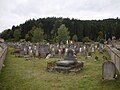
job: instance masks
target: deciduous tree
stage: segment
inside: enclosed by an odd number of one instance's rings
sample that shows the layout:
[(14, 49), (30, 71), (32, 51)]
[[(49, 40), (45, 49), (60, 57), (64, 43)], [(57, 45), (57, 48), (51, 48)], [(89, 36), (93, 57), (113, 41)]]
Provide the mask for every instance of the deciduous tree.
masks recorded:
[(60, 42), (65, 43), (66, 43), (67, 39), (68, 41), (70, 37), (69, 34), (68, 28), (66, 28), (66, 27), (63, 23), (58, 29), (58, 33), (57, 31), (58, 36), (57, 37), (58, 43), (62, 43)]

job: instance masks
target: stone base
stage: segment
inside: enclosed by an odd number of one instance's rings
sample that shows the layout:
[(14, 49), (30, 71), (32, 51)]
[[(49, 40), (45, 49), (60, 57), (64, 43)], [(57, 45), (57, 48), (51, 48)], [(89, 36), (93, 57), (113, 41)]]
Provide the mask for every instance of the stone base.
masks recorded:
[[(61, 66), (57, 65), (53, 67), (49, 68), (51, 70), (47, 70), (49, 71), (53, 72), (53, 71), (61, 73), (61, 72), (64, 73), (79, 73), (80, 71), (81, 69), (82, 71), (83, 66), (83, 62), (77, 62), (76, 64), (68, 66), (64, 65), (66, 66)], [(53, 69), (51, 69), (51, 68), (52, 68)]]

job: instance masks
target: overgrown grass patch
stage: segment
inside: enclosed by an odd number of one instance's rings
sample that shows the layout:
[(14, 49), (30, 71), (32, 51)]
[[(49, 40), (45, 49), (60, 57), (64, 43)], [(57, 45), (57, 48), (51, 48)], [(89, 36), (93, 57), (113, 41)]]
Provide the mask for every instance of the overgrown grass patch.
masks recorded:
[[(44, 59), (37, 60), (33, 61), (25, 61), (25, 59), (23, 58), (18, 58), (11, 54), (11, 50), (10, 48), (5, 61), (5, 63), (4, 61), (5, 66), (2, 70), (1, 74), (0, 75), (0, 90), (119, 90), (120, 88), (120, 75), (118, 75), (118, 78), (114, 81), (103, 81), (102, 78), (102, 62), (103, 64), (102, 56), (104, 55), (108, 57), (109, 58), (108, 54), (105, 51), (102, 55), (97, 52), (91, 57), (90, 57), (86, 60), (82, 57), (80, 57), (77, 59), (84, 62), (84, 67), (79, 74), (66, 74), (54, 72), (47, 72), (46, 69), (47, 61), (54, 60), (59, 60), (58, 58)], [(94, 61), (95, 56), (98, 56), (99, 60), (98, 61)]]

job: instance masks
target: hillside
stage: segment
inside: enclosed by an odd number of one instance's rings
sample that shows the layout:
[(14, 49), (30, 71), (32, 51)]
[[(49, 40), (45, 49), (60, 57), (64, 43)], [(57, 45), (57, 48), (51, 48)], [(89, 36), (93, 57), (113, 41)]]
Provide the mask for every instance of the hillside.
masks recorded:
[(77, 35), (78, 39), (78, 41), (80, 41), (85, 37), (89, 37), (89, 39), (96, 41), (100, 31), (103, 33), (103, 38), (107, 40), (107, 39), (113, 37), (111, 36), (115, 36), (118, 40), (120, 37), (120, 20), (119, 18), (113, 19), (97, 20), (81, 20), (65, 18), (57, 18), (53, 17), (49, 18), (50, 17), (46, 18), (40, 18), (36, 20), (34, 19), (30, 20), (32, 19), (26, 21), (26, 22), (17, 26), (14, 26), (10, 29), (4, 30), (0, 35), (0, 37), (5, 39), (6, 40), (10, 41), (14, 41), (15, 35), (14, 37), (14, 32), (17, 30), (21, 31), (20, 32), (20, 36), (19, 40), (21, 39), (25, 39), (26, 35), (29, 35), (29, 37), (32, 37), (31, 32), (31, 30), (35, 27), (41, 27), (43, 29), (44, 33), (44, 39), (49, 42), (50, 41), (54, 41), (54, 40), (57, 35), (58, 27), (59, 29), (60, 25), (65, 24), (65, 25), (68, 29), (70, 33), (70, 38), (71, 40), (74, 35)]

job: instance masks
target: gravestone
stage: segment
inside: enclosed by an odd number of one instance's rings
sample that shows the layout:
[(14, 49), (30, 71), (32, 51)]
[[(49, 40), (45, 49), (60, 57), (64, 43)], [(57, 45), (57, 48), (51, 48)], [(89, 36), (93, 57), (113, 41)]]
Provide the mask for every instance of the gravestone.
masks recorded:
[(73, 50), (69, 49), (68, 49), (67, 53), (64, 59), (65, 60), (75, 61), (76, 63), (77, 60), (74, 54)]
[(46, 57), (46, 59), (48, 59), (53, 56), (50, 54), (49, 53)]
[(77, 61), (76, 56), (75, 58), (73, 50), (69, 49), (68, 50), (65, 57), (63, 61), (58, 61), (55, 63), (59, 66), (69, 66), (75, 64)]
[(59, 61), (58, 62), (57, 60), (56, 65), (54, 69), (59, 72), (70, 73), (76, 73), (80, 71), (83, 67), (83, 62), (77, 61), (76, 56), (75, 57), (74, 53), (72, 49), (68, 49), (67, 53), (64, 59), (65, 60)]
[(41, 44), (39, 49), (40, 55), (41, 58), (46, 58), (46, 56), (50, 53), (50, 49), (48, 45), (43, 44), (42, 46)]
[(39, 44), (35, 46), (34, 47), (34, 53), (36, 57), (39, 57)]
[(114, 80), (116, 75), (116, 68), (114, 63), (110, 61), (107, 61), (103, 63), (102, 68), (102, 79), (107, 80)]
[(24, 55), (27, 55), (28, 53), (28, 47), (26, 46), (25, 45), (23, 49)]
[(112, 43), (111, 39), (110, 38), (107, 40), (107, 44), (111, 45)]
[(95, 46), (96, 45), (92, 44), (90, 50), (91, 48), (91, 52), (94, 53), (95, 53)]
[(115, 42), (116, 37), (114, 36), (112, 36), (112, 47), (113, 47), (117, 46), (115, 44), (116, 40)]
[(100, 44), (98, 49), (99, 53), (103, 53), (103, 46), (104, 45)]
[(85, 46), (81, 46), (79, 50), (80, 56), (84, 56), (83, 57), (85, 56), (86, 47)]

